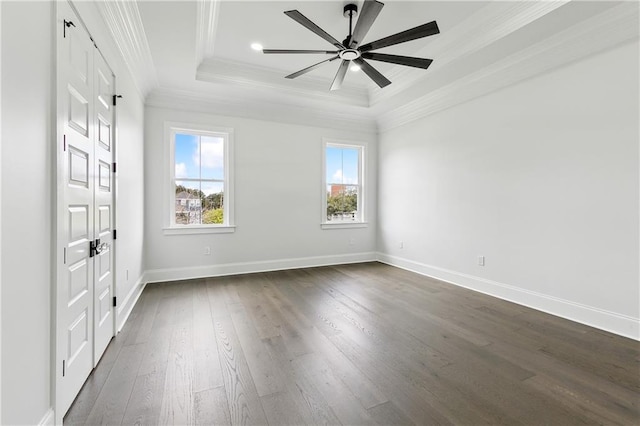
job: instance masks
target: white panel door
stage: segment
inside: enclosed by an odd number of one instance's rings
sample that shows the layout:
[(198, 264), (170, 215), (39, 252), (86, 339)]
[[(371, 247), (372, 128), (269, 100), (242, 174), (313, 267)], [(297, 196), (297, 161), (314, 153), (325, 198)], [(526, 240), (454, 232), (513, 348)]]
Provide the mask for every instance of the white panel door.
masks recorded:
[[(62, 211), (57, 211), (62, 217), (62, 225), (58, 225), (59, 232), (58, 244), (62, 244), (64, 256), (61, 270), (58, 276), (57, 335), (58, 358), (62, 361), (62, 376), (59, 389), (57, 405), (65, 413), (94, 366), (93, 342), (94, 310), (94, 265), (90, 245), (94, 238), (94, 150), (95, 127), (92, 120), (95, 114), (93, 97), (94, 85), (94, 47), (89, 37), (76, 20), (75, 26), (60, 27), (60, 32), (64, 31), (64, 36), (59, 44), (58, 66), (59, 74), (58, 97), (63, 133), (62, 161), (57, 162), (62, 169), (59, 194), (62, 198)], [(66, 20), (73, 21), (75, 17), (67, 15)]]
[(114, 76), (99, 52), (95, 53), (95, 88), (94, 92), (95, 106), (95, 126), (96, 130), (95, 145), (95, 168), (96, 172), (95, 201), (95, 238), (99, 239), (99, 253), (95, 255), (94, 291), (94, 347), (94, 366), (96, 365), (114, 334), (114, 318), (113, 295), (114, 273), (113, 263), (115, 259), (114, 253), (113, 234), (114, 212), (113, 198), (114, 182), (112, 170), (113, 157), (113, 116)]
[(56, 293), (56, 364), (56, 420), (61, 421), (87, 378), (100, 359), (115, 332), (114, 282), (114, 260), (113, 227), (115, 219), (114, 202), (114, 179), (112, 169), (114, 157), (114, 110), (113, 101), (115, 78), (81, 22), (67, 2), (57, 2), (57, 23), (59, 27), (57, 63), (58, 78), (57, 89), (58, 135), (62, 142), (58, 150), (57, 225), (57, 239), (58, 249)]

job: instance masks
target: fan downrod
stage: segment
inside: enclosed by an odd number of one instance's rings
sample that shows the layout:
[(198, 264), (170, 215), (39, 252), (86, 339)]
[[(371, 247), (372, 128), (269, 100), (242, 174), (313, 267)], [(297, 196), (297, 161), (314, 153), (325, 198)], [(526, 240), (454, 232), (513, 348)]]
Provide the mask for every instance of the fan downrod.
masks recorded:
[(349, 33), (345, 40), (344, 40), (342, 44), (348, 47), (351, 42), (353, 26), (353, 18), (358, 16), (358, 8), (356, 4), (350, 3), (344, 6), (343, 11), (343, 16), (349, 19)]

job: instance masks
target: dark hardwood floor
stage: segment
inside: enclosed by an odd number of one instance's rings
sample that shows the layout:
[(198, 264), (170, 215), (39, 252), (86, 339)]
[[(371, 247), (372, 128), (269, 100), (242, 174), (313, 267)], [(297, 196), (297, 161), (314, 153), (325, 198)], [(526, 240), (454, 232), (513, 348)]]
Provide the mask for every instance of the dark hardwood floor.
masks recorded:
[(267, 425), (336, 424), (360, 425), (503, 424), (507, 425), (640, 424), (640, 343), (379, 263), (366, 263), (147, 285), (122, 332), (112, 342), (64, 419), (65, 424), (254, 424)]

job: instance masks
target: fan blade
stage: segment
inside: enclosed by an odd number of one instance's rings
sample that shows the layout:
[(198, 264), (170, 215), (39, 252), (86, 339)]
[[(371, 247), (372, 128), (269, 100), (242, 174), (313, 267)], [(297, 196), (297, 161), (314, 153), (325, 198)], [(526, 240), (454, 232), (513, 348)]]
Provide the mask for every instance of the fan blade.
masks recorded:
[(264, 49), (261, 51), (265, 54), (337, 54), (339, 51), (316, 50), (297, 50), (275, 49)]
[(332, 91), (340, 89), (342, 85), (344, 79), (349, 65), (350, 60), (343, 60), (334, 79), (330, 90)]
[(358, 58), (352, 61), (360, 66), (362, 70), (368, 76), (381, 88), (382, 88), (392, 83), (367, 62), (360, 58)]
[(375, 0), (365, 0), (359, 15), (350, 43), (350, 48), (355, 49), (363, 40), (380, 12), (384, 6), (384, 4)]
[(346, 49), (341, 43), (318, 26), (310, 20), (297, 10), (292, 10), (290, 11), (285, 11), (284, 13), (291, 18), (333, 45), (340, 49)]
[(436, 21), (433, 21), (414, 28), (395, 34), (361, 46), (359, 50), (365, 52), (390, 46), (425, 37), (440, 33)]
[(384, 54), (371, 52), (364, 52), (361, 56), (366, 59), (391, 63), (401, 65), (419, 68), (426, 69), (430, 66), (433, 60), (420, 58), (395, 55)]
[(327, 62), (330, 62), (338, 58), (338, 56), (335, 56), (335, 57), (322, 61), (299, 71), (286, 76), (285, 78), (292, 79), (309, 72), (323, 64)]

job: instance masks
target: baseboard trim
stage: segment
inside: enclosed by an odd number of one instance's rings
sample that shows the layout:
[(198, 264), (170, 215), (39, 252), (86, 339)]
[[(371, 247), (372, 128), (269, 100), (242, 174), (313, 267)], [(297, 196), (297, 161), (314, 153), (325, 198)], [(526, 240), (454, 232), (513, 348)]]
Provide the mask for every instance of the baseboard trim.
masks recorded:
[(233, 263), (192, 267), (148, 270), (145, 274), (145, 281), (149, 283), (200, 278), (272, 271), (301, 268), (353, 263), (358, 263), (376, 260), (376, 252), (365, 252), (360, 253), (337, 255), (294, 258), (251, 262)]
[(42, 418), (38, 424), (38, 426), (54, 426), (55, 424), (55, 414), (54, 410), (51, 406)]
[(632, 339), (640, 341), (640, 319), (573, 302), (563, 299), (470, 275), (382, 253), (377, 253), (377, 260), (382, 263), (397, 267), (495, 297), (573, 321)]
[(145, 273), (143, 273), (129, 292), (122, 303), (117, 310), (117, 332), (120, 332), (122, 328), (126, 322), (144, 289), (146, 285)]

